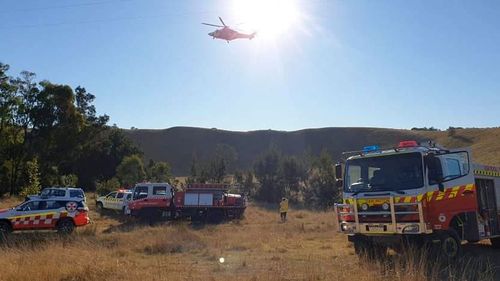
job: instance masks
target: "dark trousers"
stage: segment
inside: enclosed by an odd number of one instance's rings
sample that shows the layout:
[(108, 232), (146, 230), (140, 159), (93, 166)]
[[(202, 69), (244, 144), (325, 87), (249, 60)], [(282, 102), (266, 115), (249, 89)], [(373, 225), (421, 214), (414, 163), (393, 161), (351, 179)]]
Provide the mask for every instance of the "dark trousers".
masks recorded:
[(287, 212), (280, 212), (281, 219), (282, 221), (286, 221)]

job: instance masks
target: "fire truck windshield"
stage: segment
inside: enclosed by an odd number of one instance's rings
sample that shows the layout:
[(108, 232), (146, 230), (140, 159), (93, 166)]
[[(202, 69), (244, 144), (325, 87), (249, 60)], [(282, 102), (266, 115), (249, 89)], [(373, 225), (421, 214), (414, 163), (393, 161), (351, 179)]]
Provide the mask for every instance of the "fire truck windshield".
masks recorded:
[(395, 154), (383, 156), (367, 157), (348, 160), (346, 164), (346, 172), (344, 190), (348, 192), (393, 191), (398, 191), (423, 187), (424, 183), (422, 157), (421, 153), (405, 153), (403, 154)]

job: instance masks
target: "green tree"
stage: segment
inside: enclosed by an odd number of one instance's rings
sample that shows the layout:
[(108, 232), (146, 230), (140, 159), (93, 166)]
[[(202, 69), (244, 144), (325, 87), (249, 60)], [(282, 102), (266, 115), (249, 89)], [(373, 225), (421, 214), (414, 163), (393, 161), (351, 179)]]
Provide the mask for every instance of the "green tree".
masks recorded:
[(268, 202), (274, 203), (279, 201), (280, 197), (284, 196), (285, 194), (283, 186), (280, 185), (280, 167), (283, 155), (275, 147), (271, 147), (268, 151), (261, 155), (255, 162), (253, 166), (255, 176), (257, 179), (260, 185), (256, 195), (257, 199)]
[(158, 182), (163, 182), (172, 183), (174, 178), (171, 172), (171, 169), (169, 164), (165, 162), (155, 162), (150, 169), (150, 176), (149, 180), (151, 181)]
[(279, 176), (280, 181), (279, 184), (282, 196), (285, 196), (289, 198), (294, 202), (298, 202), (300, 196), (302, 183), (308, 178), (307, 169), (304, 163), (296, 157), (292, 156), (284, 157), (280, 163)]
[(309, 188), (305, 193), (305, 202), (307, 206), (314, 208), (319, 208), (323, 209), (331, 206), (340, 199), (341, 194), (340, 193), (336, 186), (334, 163), (329, 153), (325, 150), (323, 150), (319, 157), (314, 160), (313, 164), (313, 168), (309, 177), (308, 184)]
[(67, 184), (69, 180), (72, 185), (79, 185), (87, 189), (92, 189), (96, 181), (110, 180), (115, 175), (117, 167), (126, 156), (142, 153), (118, 128), (108, 126), (109, 117), (105, 115), (97, 116), (94, 104), (95, 96), (87, 92), (85, 88), (79, 86), (73, 91), (71, 87), (52, 83), (48, 81), (36, 82), (34, 73), (23, 71), (17, 79), (7, 75), (10, 66), (0, 63), (0, 195), (6, 192), (16, 194), (30, 180), (23, 171), (27, 168), (29, 159), (38, 158), (41, 186)]
[(60, 177), (59, 184), (60, 186), (69, 187), (76, 187), (78, 184), (78, 179), (77, 175), (73, 174), (69, 174), (67, 175), (63, 175)]
[(118, 179), (116, 178), (111, 178), (111, 179), (103, 181), (98, 181), (96, 184), (96, 193), (99, 195), (105, 195), (113, 191), (115, 191), (119, 189), (120, 187), (120, 183)]
[(252, 197), (255, 195), (256, 191), (256, 185), (254, 181), (254, 176), (252, 172), (251, 171), (247, 171), (247, 172), (244, 179), (243, 186), (243, 193), (247, 196)]
[(146, 174), (144, 168), (143, 162), (140, 156), (136, 155), (126, 156), (117, 168), (116, 174), (122, 185), (126, 187), (130, 187), (139, 182), (143, 182), (146, 177)]
[(25, 197), (29, 195), (37, 194), (39, 193), (41, 189), (40, 180), (40, 175), (38, 169), (38, 162), (36, 158), (31, 161), (26, 162), (26, 175), (27, 179), (26, 184), (22, 189), (20, 193), (21, 196)]

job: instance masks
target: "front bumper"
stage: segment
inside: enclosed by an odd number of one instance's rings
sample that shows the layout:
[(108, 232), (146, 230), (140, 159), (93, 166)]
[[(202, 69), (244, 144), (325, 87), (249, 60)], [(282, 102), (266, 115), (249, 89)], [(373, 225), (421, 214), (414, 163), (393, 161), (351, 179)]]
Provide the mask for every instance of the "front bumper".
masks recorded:
[(346, 234), (364, 234), (368, 235), (373, 234), (373, 235), (388, 234), (425, 234), (432, 233), (432, 231), (429, 232), (426, 228), (426, 224), (414, 222), (397, 223), (394, 225), (391, 223), (360, 223), (356, 224), (355, 222), (339, 222), (338, 228), (338, 232)]
[[(352, 204), (335, 204), (334, 210), (335, 220), (337, 224), (337, 231), (345, 234), (384, 235), (407, 234), (411, 235), (418, 234), (431, 234), (433, 230), (428, 228), (424, 220), (424, 214), (422, 204), (421, 202), (409, 203), (395, 203), (393, 197), (389, 197), (389, 209), (385, 211), (371, 212), (359, 212), (357, 199), (353, 199)], [(390, 221), (380, 221), (361, 222), (360, 216), (371, 216), (375, 218), (382, 215), (383, 216), (390, 217)], [(419, 217), (416, 221), (406, 222), (408, 221), (398, 221), (398, 217), (402, 215), (411, 215)], [(401, 207), (407, 207), (412, 206), (415, 211), (395, 211)], [(345, 216), (349, 216), (354, 219), (349, 221), (341, 220)], [(387, 197), (378, 199), (388, 199)]]

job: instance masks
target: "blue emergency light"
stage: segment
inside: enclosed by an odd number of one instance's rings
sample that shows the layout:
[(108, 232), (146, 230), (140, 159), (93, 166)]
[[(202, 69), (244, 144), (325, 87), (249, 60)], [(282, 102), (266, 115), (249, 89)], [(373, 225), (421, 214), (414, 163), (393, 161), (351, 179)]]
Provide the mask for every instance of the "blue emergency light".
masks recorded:
[(374, 152), (380, 150), (380, 147), (376, 145), (371, 145), (373, 146), (367, 146), (363, 147), (363, 152), (365, 153)]

